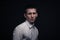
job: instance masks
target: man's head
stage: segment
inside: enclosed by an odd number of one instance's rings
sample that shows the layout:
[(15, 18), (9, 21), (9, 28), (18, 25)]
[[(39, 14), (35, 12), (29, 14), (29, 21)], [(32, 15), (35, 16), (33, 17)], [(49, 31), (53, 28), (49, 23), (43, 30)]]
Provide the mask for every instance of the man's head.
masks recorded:
[(26, 19), (27, 20), (31, 23), (35, 23), (33, 22), (35, 21), (37, 16), (38, 16), (37, 9), (35, 8), (28, 8), (24, 11), (26, 11), (24, 14), (24, 16)]

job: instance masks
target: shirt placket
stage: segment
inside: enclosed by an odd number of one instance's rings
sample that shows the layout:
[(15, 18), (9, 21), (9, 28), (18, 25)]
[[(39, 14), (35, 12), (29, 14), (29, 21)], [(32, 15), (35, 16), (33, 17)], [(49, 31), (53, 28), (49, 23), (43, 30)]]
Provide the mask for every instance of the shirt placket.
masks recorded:
[(31, 40), (34, 40), (34, 35), (35, 31), (34, 28), (31, 28)]

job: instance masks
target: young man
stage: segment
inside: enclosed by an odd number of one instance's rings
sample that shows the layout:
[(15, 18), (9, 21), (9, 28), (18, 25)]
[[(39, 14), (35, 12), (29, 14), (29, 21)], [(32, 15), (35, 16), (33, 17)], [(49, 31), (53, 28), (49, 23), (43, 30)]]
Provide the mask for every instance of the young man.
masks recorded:
[(28, 8), (24, 11), (26, 11), (24, 14), (25, 19), (26, 18), (25, 22), (24, 22), (16, 27), (13, 33), (13, 40), (37, 40), (38, 34), (38, 30), (34, 25), (34, 23), (36, 19), (38, 16), (37, 9), (35, 8)]

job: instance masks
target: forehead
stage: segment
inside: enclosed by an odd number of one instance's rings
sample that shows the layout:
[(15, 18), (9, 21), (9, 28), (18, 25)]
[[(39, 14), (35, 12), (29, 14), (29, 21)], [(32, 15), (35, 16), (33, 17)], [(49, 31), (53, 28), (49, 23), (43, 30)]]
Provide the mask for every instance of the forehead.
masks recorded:
[(36, 12), (36, 9), (34, 8), (29, 8), (25, 11), (30, 12)]

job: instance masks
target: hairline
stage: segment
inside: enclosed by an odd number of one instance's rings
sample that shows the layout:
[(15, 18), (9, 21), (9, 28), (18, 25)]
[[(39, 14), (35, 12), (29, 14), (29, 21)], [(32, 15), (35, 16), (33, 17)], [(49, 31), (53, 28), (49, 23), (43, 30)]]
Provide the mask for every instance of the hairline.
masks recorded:
[(26, 14), (27, 12), (27, 10), (30, 9), (35, 9), (37, 12), (37, 8), (32, 7), (34, 8), (32, 8), (31, 6), (29, 9), (28, 7), (25, 11)]

